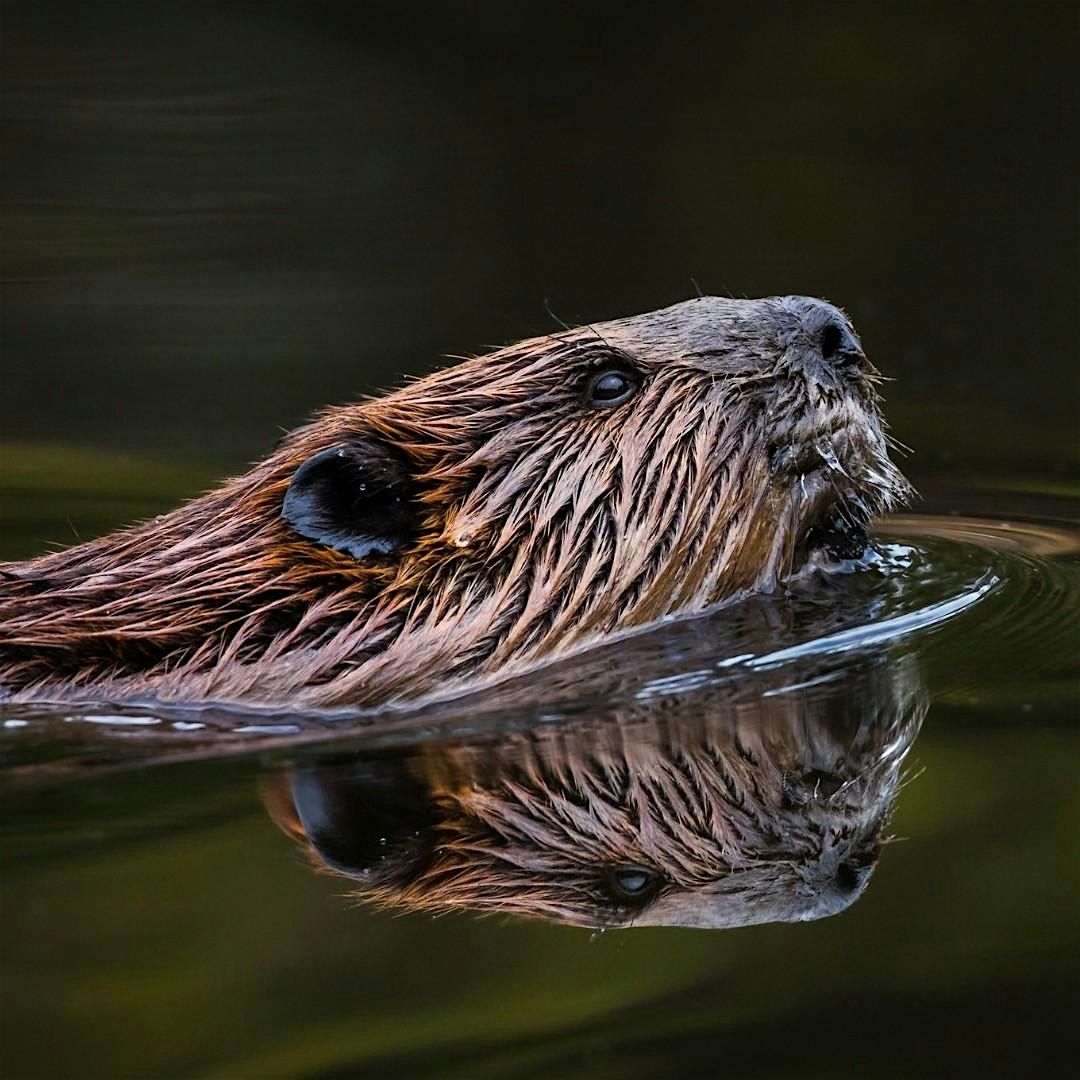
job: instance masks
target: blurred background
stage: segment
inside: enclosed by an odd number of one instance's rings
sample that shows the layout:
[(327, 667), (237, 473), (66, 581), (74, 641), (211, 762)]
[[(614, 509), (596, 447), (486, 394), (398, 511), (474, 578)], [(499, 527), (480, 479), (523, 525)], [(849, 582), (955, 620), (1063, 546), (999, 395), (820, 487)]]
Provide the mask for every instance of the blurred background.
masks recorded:
[(703, 293), (823, 295), (849, 310), (873, 359), (892, 378), (887, 410), (897, 436), (917, 451), (906, 467), (931, 496), (939, 483), (1054, 486), (1075, 477), (1078, 387), (1075, 315), (1080, 283), (1077, 202), (1077, 11), (1067, 3), (709, 3), (634, 7), (607, 3), (85, 4), (4, 3), (3, 339), (0, 413), (8, 550), (30, 550), (163, 507), (260, 455), (315, 407), (389, 385), (457, 355), (572, 323), (638, 313)]

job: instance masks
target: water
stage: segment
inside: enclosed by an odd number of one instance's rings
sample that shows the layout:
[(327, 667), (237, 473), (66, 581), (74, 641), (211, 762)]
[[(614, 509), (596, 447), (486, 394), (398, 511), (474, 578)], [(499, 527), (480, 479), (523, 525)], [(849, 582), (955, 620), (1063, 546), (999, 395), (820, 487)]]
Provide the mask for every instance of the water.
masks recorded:
[[(1078, 388), (1075, 341), (1077, 137), (1069, 87), (1077, 61), (1077, 21), (1066, 5), (886, 10), (759, 5), (615, 16), (601, 4), (559, 13), (526, 5), (203, 8), (4, 5), (5, 135), (17, 149), (5, 174), (4, 318), (0, 336), (0, 559), (21, 557), (163, 511), (255, 458), (313, 408), (430, 368), (439, 357), (551, 329), (555, 320), (606, 319), (707, 292), (823, 294), (847, 307), (887, 384), (887, 412), (922, 500), (878, 529), (876, 561), (857, 574), (610, 644), (481, 694), (387, 714), (322, 716), (143, 708), (1, 710), (0, 1065), (9, 1077), (529, 1077), (1043, 1075), (1069, 1067), (1078, 985), (1076, 717), (1080, 671)], [(464, 793), (524, 795), (569, 773), (594, 778), (627, 846), (603, 849), (624, 876), (589, 876), (543, 849), (519, 847), (529, 875), (474, 859), (451, 873), (433, 857)], [(645, 850), (678, 880), (659, 909), (624, 895)], [(633, 790), (652, 807), (682, 805), (682, 831), (650, 840), (626, 806)], [(753, 924), (755, 916), (825, 914), (822, 920)], [(718, 823), (739, 821), (738, 842), (717, 843)]]
[[(953, 1073), (1023, 1073), (1033, 1039), (1053, 1046), (1072, 1014), (1076, 951), (1075, 771), (1080, 532), (1064, 524), (907, 517), (884, 527), (878, 566), (791, 599), (759, 600), (713, 617), (673, 623), (466, 699), (369, 717), (242, 714), (226, 710), (8, 707), (4, 714), (4, 1048), (14, 1075), (607, 1075), (708, 1074), (720, 1047), (747, 1074), (833, 1075), (861, 1062), (872, 1072), (910, 1074), (932, 1055)], [(430, 862), (456, 820), (444, 792), (557, 791), (568, 769), (610, 782), (609, 814), (636, 804), (625, 786), (633, 776), (660, 823), (671, 820), (672, 775), (700, 777), (691, 843), (677, 830), (650, 850), (635, 810), (606, 859), (634, 867), (642, 850), (691, 867), (661, 908), (611, 904), (606, 880), (579, 903), (581, 858), (554, 858), (548, 841), (524, 845), (540, 871), (467, 858), (450, 870)], [(704, 820), (747, 817), (775, 827), (723, 849)], [(821, 1050), (822, 1029), (844, 1018), (842, 1062)], [(679, 925), (596, 931), (564, 924), (566, 919), (602, 927), (659, 920)], [(63, 1038), (42, 1043), (39, 1025), (44, 1002)], [(803, 918), (836, 911), (826, 920), (742, 927), (760, 917)], [(744, 793), (701, 779), (714, 762)]]

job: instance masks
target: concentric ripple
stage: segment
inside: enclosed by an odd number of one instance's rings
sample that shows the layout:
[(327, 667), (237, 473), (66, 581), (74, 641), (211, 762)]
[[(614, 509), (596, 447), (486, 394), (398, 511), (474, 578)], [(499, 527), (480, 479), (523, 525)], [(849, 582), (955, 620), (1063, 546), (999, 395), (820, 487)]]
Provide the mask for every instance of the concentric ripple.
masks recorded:
[(881, 526), (883, 536), (917, 545), (926, 557), (930, 570), (925, 583), (931, 587), (979, 570), (994, 577), (996, 583), (969, 619), (962, 619), (939, 641), (923, 642), (922, 652), (933, 677), (935, 693), (985, 701), (988, 697), (1022, 704), (1075, 701), (1080, 683), (1080, 527), (1063, 523), (914, 515), (890, 519)]

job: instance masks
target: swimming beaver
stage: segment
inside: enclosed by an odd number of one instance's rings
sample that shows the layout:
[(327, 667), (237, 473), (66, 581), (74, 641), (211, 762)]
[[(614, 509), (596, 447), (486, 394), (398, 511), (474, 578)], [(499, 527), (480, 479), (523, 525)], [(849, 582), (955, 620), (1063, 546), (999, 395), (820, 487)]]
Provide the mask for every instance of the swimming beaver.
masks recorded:
[(844, 314), (822, 301), (802, 297), (738, 300), (704, 297), (654, 312), (522, 342), (421, 379), (383, 397), (325, 411), (243, 476), (167, 515), (112, 535), (0, 570), (0, 684), (11, 699), (286, 701), (303, 706), (366, 705), (419, 695), (461, 677), (514, 668), (676, 612), (694, 612), (741, 593), (770, 589), (811, 560), (843, 560), (863, 552), (868, 518), (901, 500), (908, 487), (888, 457), (873, 370)]
[(791, 669), (659, 696), (633, 694), (611, 714), (535, 723), (511, 734), (440, 741), (429, 736), (419, 746), (363, 752), (295, 766), (264, 783), (264, 801), (275, 822), (308, 850), (314, 867), (349, 879), (354, 897), (382, 906), (411, 910), (503, 913), (595, 927), (673, 925), (717, 928), (777, 921), (806, 921), (841, 912), (861, 895), (878, 860), (902, 765), (920, 726), (927, 702), (914, 663), (882, 658), (844, 670), (805, 670), (803, 683), (791, 687)]

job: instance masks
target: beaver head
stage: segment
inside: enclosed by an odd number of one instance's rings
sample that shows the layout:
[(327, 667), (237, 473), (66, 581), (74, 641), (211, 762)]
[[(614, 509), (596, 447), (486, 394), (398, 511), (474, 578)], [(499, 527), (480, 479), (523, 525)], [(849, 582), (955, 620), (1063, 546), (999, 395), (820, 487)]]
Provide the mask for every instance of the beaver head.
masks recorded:
[(315, 705), (368, 704), (418, 694), (455, 678), (519, 665), (676, 612), (697, 611), (741, 592), (770, 589), (808, 562), (851, 558), (864, 550), (868, 518), (902, 498), (907, 486), (888, 457), (872, 369), (845, 315), (827, 303), (802, 297), (738, 300), (703, 297), (656, 312), (525, 341), (418, 380), (386, 396), (327, 411), (293, 433), (251, 472), (169, 514), (129, 530), (0, 570), (0, 686), (19, 697), (246, 699)]
[(833, 671), (810, 687), (791, 687), (786, 672), (756, 685), (715, 685), (662, 698), (635, 697), (609, 714), (528, 725), (512, 734), (389, 748), (295, 765), (264, 783), (264, 800), (278, 825), (307, 849), (316, 868), (349, 879), (358, 899), (397, 909), (511, 914), (595, 927), (674, 925), (717, 928), (777, 921), (806, 921), (838, 913), (861, 895), (880, 855), (903, 761), (918, 731), (926, 702), (913, 665), (892, 661), (853, 671)]

